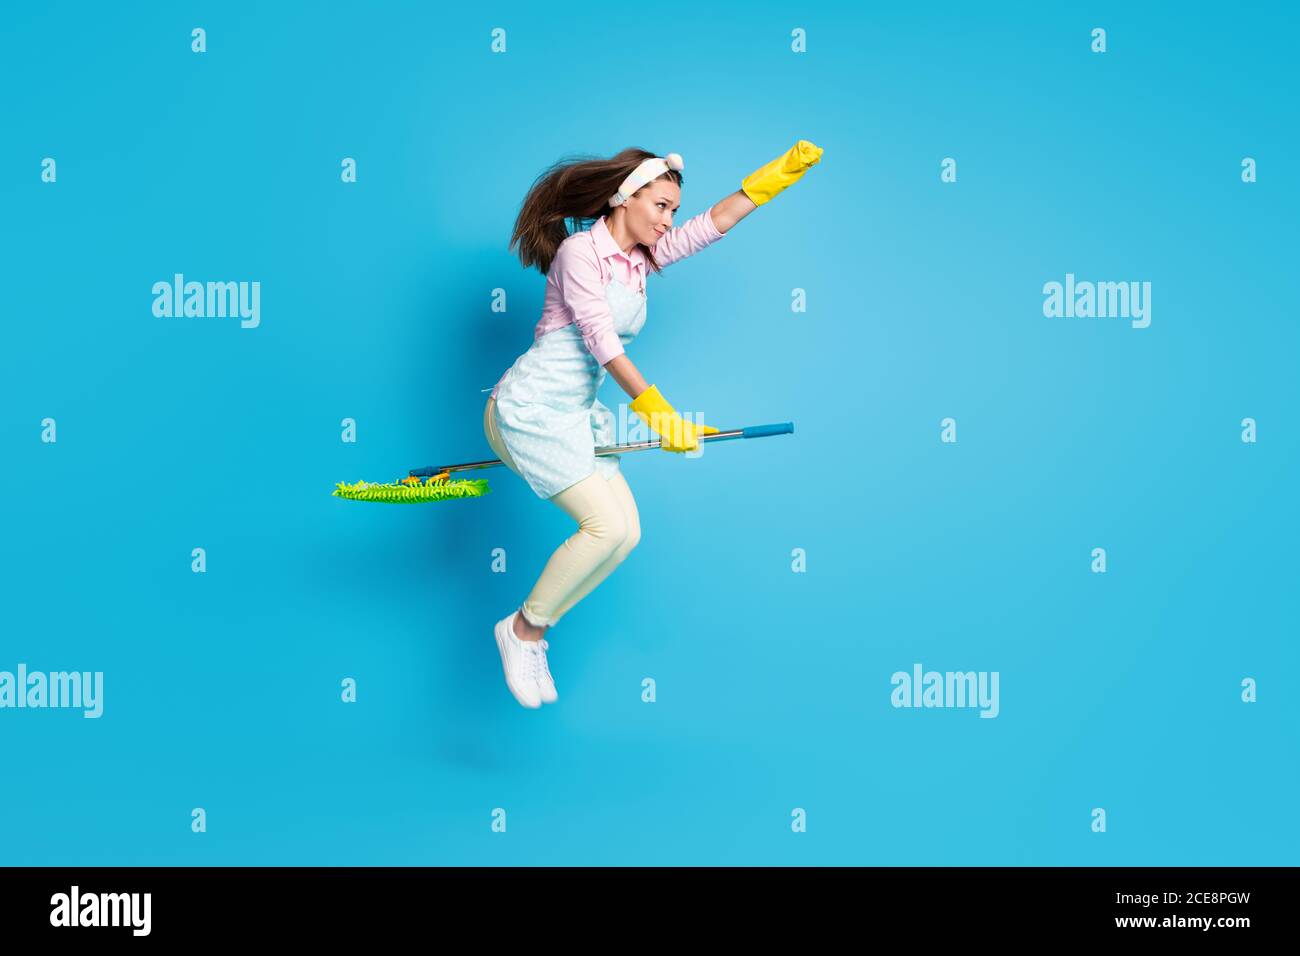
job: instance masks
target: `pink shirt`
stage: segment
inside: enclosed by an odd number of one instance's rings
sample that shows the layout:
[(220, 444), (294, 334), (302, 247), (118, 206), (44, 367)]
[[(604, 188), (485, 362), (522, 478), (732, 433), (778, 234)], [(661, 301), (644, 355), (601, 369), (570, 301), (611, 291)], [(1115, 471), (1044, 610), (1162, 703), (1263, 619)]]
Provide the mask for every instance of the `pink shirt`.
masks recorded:
[[(634, 246), (630, 253), (624, 253), (610, 233), (603, 215), (588, 230), (572, 234), (561, 243), (549, 269), (542, 313), (534, 332), (534, 340), (553, 330), (572, 323), (577, 325), (587, 348), (601, 367), (625, 351), (613, 327), (613, 320), (604, 291), (605, 284), (613, 275), (632, 290), (643, 292), (649, 266), (640, 246)], [(672, 228), (659, 238), (654, 248), (655, 259), (661, 268), (697, 253), (723, 237), (706, 209), (681, 226)], [(496, 397), (500, 382), (491, 394)]]

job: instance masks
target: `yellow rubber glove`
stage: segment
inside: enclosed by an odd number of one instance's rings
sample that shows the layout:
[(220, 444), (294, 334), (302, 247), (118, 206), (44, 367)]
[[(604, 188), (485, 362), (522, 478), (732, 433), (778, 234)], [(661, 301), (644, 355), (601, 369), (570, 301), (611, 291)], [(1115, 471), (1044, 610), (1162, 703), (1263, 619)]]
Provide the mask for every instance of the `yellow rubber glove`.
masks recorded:
[(761, 206), (802, 177), (809, 168), (820, 160), (823, 149), (806, 140), (799, 140), (794, 147), (781, 156), (756, 170), (743, 180), (741, 188), (754, 203)]
[(661, 449), (666, 451), (683, 452), (696, 450), (699, 444), (698, 437), (703, 434), (714, 434), (718, 432), (717, 428), (705, 425), (697, 425), (682, 418), (663, 397), (655, 385), (651, 385), (637, 397), (630, 406), (661, 439)]

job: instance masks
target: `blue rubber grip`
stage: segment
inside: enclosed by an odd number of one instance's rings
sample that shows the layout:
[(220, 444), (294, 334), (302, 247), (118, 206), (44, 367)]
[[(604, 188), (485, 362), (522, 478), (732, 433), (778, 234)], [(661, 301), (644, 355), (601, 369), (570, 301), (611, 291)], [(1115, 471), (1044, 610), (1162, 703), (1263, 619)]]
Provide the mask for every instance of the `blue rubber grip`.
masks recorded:
[(794, 427), (792, 422), (780, 423), (745, 427), (742, 431), (745, 439), (793, 433)]

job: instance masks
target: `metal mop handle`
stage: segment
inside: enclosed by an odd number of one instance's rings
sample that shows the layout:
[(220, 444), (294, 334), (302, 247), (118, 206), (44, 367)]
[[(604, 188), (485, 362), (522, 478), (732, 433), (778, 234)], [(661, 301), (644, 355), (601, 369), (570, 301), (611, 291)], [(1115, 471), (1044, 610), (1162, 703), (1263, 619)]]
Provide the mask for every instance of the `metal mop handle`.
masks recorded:
[[(700, 443), (765, 437), (794, 433), (793, 422), (785, 422), (744, 427), (739, 429), (721, 430), (715, 434), (699, 435)], [(493, 467), (505, 464), (501, 459), (442, 466), (433, 466), (411, 470), (408, 476), (421, 478), (458, 471), (466, 471)], [(595, 455), (614, 455), (660, 447), (661, 439), (600, 447), (595, 449)]]

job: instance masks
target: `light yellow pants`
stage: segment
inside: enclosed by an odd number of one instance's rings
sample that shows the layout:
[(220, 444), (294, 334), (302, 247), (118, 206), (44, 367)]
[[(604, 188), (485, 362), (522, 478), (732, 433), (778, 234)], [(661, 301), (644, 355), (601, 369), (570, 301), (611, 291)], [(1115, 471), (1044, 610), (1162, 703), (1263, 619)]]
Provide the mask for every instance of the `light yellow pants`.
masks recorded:
[[(632, 493), (620, 470), (607, 480), (598, 471), (548, 499), (562, 509), (578, 523), (578, 530), (554, 551), (521, 608), (524, 619), (536, 627), (554, 626), (565, 613), (603, 581), (624, 559), (640, 540), (639, 516)], [(512, 471), (519, 473), (502, 440), (495, 420), (495, 399), (489, 397), (484, 414), (484, 432), (491, 448)]]

